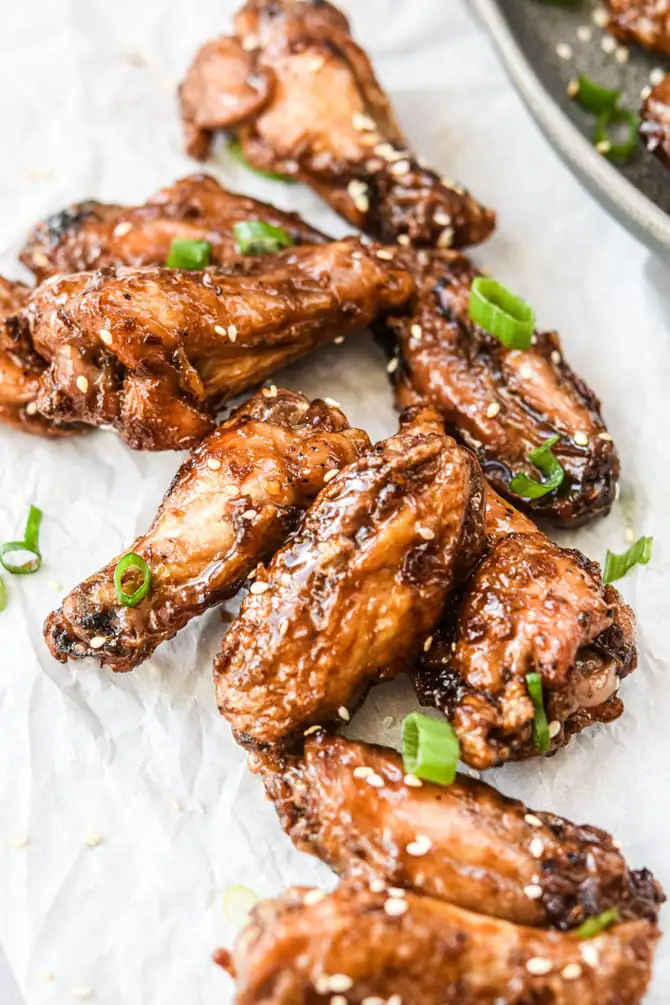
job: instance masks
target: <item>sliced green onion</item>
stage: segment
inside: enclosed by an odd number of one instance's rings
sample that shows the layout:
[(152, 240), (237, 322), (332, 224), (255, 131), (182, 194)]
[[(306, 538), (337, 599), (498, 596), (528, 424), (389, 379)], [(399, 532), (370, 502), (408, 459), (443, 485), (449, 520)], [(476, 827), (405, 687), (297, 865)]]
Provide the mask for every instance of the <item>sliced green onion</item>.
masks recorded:
[(605, 561), (605, 567), (603, 575), (603, 583), (608, 584), (622, 578), (635, 566), (641, 564), (646, 564), (651, 560), (653, 537), (640, 537), (624, 554), (615, 554), (607, 550)]
[[(136, 607), (149, 592), (151, 580), (151, 573), (147, 564), (141, 556), (131, 552), (123, 556), (118, 563), (114, 572), (114, 585), (118, 599), (125, 607)], [(130, 594), (125, 591), (123, 585), (123, 576), (130, 567), (138, 568), (143, 573), (143, 581), (139, 588)]]
[[(641, 120), (637, 113), (625, 108), (613, 108), (601, 113), (596, 123), (593, 140), (596, 150), (604, 156), (611, 160), (626, 161), (630, 159), (637, 149), (638, 137), (638, 132)], [(611, 129), (616, 126), (626, 123), (628, 127), (628, 134), (627, 139), (620, 143), (615, 143), (612, 138)]]
[(509, 348), (524, 350), (529, 348), (535, 325), (535, 315), (533, 309), (521, 298), (496, 281), (487, 277), (479, 276), (473, 281), (470, 294), (469, 311), (471, 319)]
[(582, 108), (595, 113), (601, 113), (614, 110), (617, 106), (621, 96), (620, 92), (603, 87), (585, 75), (580, 75), (571, 82), (568, 88), (568, 96), (577, 102)]
[(290, 235), (282, 228), (259, 221), (245, 221), (234, 224), (233, 231), (238, 250), (244, 256), (256, 256), (276, 253), (287, 247), (292, 246), (294, 242)]
[(608, 928), (618, 920), (619, 916), (619, 912), (617, 908), (611, 908), (598, 915), (587, 919), (577, 928), (575, 933), (578, 938), (584, 940), (593, 938)]
[(542, 679), (540, 673), (534, 672), (526, 675), (528, 691), (534, 706), (533, 735), (535, 749), (541, 754), (545, 754), (550, 750), (551, 740), (544, 702)]
[(231, 137), (228, 141), (227, 146), (228, 152), (240, 163), (249, 170), (258, 175), (267, 179), (277, 181), (281, 181), (288, 184), (294, 184), (296, 179), (277, 173), (263, 170), (255, 168), (249, 163), (244, 154), (241, 142), (238, 137)]
[(515, 475), (510, 482), (511, 491), (523, 498), (528, 499), (540, 498), (560, 487), (564, 479), (565, 473), (563, 468), (552, 452), (552, 448), (558, 441), (560, 437), (557, 435), (550, 437), (539, 447), (530, 453), (528, 460), (539, 469), (544, 477), (543, 481), (539, 482), (522, 473)]
[(6, 586), (2, 577), (0, 575), (0, 611), (2, 611), (6, 608), (7, 604), (7, 591)]
[[(42, 517), (42, 511), (38, 508), (31, 505), (26, 523), (23, 540), (6, 542), (0, 546), (0, 563), (10, 574), (21, 575), (33, 574), (42, 567), (42, 558), (39, 548), (39, 533)], [(27, 552), (35, 556), (30, 560), (20, 564), (14, 563), (6, 559), (6, 555), (19, 552)]]
[(404, 719), (402, 733), (402, 753), (404, 769), (407, 774), (445, 786), (452, 784), (456, 776), (456, 769), (460, 754), (460, 746), (458, 738), (451, 724), (443, 720), (434, 719), (419, 713), (412, 713)]
[(245, 926), (251, 911), (259, 900), (258, 895), (248, 887), (241, 885), (235, 885), (228, 888), (223, 894), (222, 901), (224, 916), (227, 922), (232, 926), (240, 928)]
[(202, 270), (211, 264), (212, 254), (212, 247), (209, 241), (180, 238), (174, 238), (171, 243), (170, 249), (166, 263), (167, 267), (185, 270)]

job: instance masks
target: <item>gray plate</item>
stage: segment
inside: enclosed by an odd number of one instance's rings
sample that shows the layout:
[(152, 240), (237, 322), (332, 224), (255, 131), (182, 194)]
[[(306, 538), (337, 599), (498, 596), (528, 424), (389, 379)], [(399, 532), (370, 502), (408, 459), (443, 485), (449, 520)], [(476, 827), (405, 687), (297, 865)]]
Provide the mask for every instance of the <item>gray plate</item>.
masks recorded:
[[(581, 109), (567, 97), (567, 85), (579, 73), (586, 73), (599, 84), (622, 91), (624, 105), (638, 110), (641, 104), (641, 91), (648, 84), (651, 70), (658, 66), (670, 71), (670, 64), (661, 57), (631, 47), (627, 63), (618, 62), (615, 52), (604, 52), (601, 43), (610, 34), (594, 24), (591, 16), (598, 5), (597, 0), (580, 0), (569, 7), (545, 3), (540, 0), (470, 0), (490, 32), (511, 77), (535, 118), (556, 150), (595, 196), (649, 247), (668, 256), (670, 250), (670, 172), (642, 147), (630, 164), (620, 166), (611, 163), (596, 152), (592, 144), (594, 117)], [(556, 49), (566, 42), (573, 51), (570, 59), (561, 58)], [(587, 25), (591, 32), (590, 41), (581, 41), (577, 33)]]

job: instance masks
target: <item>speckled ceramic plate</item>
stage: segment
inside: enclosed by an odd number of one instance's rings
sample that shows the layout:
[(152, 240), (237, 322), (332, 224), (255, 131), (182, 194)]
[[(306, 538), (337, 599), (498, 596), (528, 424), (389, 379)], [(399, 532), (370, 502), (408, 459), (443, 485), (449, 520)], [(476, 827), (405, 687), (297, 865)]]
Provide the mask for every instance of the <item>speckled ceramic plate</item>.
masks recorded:
[(658, 67), (670, 71), (669, 61), (635, 48), (618, 52), (619, 46), (612, 47), (609, 33), (594, 22), (593, 15), (599, 5), (596, 0), (578, 0), (566, 6), (535, 0), (470, 0), (490, 32), (511, 77), (532, 113), (557, 151), (591, 191), (631, 230), (652, 249), (670, 256), (670, 172), (641, 146), (631, 163), (619, 166), (611, 163), (596, 152), (592, 144), (594, 118), (567, 97), (567, 85), (579, 73), (585, 73), (602, 85), (622, 91), (624, 105), (637, 109), (641, 106), (641, 91), (649, 84), (651, 71)]

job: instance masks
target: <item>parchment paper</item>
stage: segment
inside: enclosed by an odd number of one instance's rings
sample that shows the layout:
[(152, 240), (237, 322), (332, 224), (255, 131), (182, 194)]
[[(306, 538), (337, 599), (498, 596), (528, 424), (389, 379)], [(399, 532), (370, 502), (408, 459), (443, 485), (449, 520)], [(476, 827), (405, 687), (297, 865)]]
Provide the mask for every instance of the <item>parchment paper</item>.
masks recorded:
[[(231, 983), (209, 960), (210, 951), (233, 937), (222, 916), (221, 893), (230, 884), (244, 882), (262, 895), (273, 894), (292, 881), (334, 883), (326, 867), (292, 850), (214, 705), (210, 665), (224, 630), (218, 611), (209, 613), (132, 674), (113, 676), (90, 663), (61, 666), (51, 659), (42, 640), (41, 621), (67, 591), (145, 529), (181, 458), (130, 452), (112, 432), (54, 444), (1, 429), (0, 541), (20, 534), (30, 502), (43, 508), (44, 571), (32, 577), (8, 577), (9, 605), (0, 616), (0, 938), (28, 1005), (62, 1005), (87, 992), (98, 1005), (200, 1005), (231, 1000)], [(621, 552), (641, 532), (655, 536), (653, 561), (621, 583), (639, 618), (640, 669), (622, 687), (627, 713), (615, 726), (590, 730), (557, 757), (490, 773), (488, 781), (533, 805), (606, 827), (622, 841), (632, 864), (649, 866), (668, 885), (670, 684), (668, 680), (668, 445), (670, 273), (589, 199), (542, 139), (504, 77), (488, 43), (461, 0), (351, 0), (345, 3), (417, 150), (448, 175), (460, 178), (500, 213), (500, 232), (474, 256), (535, 305), (541, 325), (559, 329), (571, 364), (598, 392), (622, 458), (624, 491), (610, 518), (568, 537), (597, 560), (608, 546)], [(0, 22), (0, 273), (21, 277), (15, 255), (29, 226), (49, 212), (86, 197), (133, 202), (198, 167), (183, 156), (173, 91), (197, 45), (228, 28), (236, 0), (33, 0), (13, 5), (5, 1)], [(352, 421), (379, 438), (397, 428), (382, 358), (368, 337), (324, 350), (278, 378), (282, 384), (338, 399)], [(307, 189), (259, 180), (224, 157), (212, 168), (226, 184), (303, 212), (313, 223), (340, 234), (346, 230)], [(354, 724), (354, 733), (395, 743), (402, 713), (414, 700), (403, 682), (376, 689)], [(666, 1003), (670, 992), (670, 942), (659, 949), (651, 1004)]]

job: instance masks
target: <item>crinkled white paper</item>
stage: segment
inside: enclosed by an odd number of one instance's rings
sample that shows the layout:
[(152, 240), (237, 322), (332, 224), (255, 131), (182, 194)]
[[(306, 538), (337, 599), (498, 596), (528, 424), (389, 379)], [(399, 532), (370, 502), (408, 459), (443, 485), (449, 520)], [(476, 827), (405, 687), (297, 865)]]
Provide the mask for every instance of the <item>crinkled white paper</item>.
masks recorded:
[[(334, 882), (326, 868), (293, 850), (214, 705), (210, 666), (224, 630), (218, 611), (210, 612), (132, 674), (115, 676), (92, 663), (56, 664), (45, 649), (40, 625), (62, 595), (145, 529), (181, 458), (130, 452), (112, 432), (64, 442), (42, 441), (1, 429), (0, 541), (20, 534), (30, 502), (43, 508), (44, 570), (34, 577), (8, 577), (9, 605), (0, 617), (0, 939), (27, 1005), (65, 1005), (88, 989), (95, 1005), (200, 1005), (230, 1001), (232, 984), (208, 959), (212, 950), (233, 937), (222, 916), (221, 892), (232, 883), (244, 883), (266, 896), (293, 882)], [(566, 538), (599, 560), (607, 547), (621, 551), (640, 533), (655, 535), (653, 562), (625, 580), (621, 589), (639, 617), (640, 668), (622, 687), (627, 712), (616, 725), (587, 731), (562, 754), (489, 774), (492, 783), (536, 806), (605, 827), (621, 840), (632, 864), (649, 866), (669, 886), (670, 664), (669, 530), (670, 273), (584, 193), (539, 134), (505, 78), (488, 42), (461, 0), (350, 0), (345, 4), (417, 150), (444, 173), (461, 179), (500, 213), (499, 233), (474, 257), (534, 303), (542, 326), (559, 329), (571, 364), (600, 394), (624, 467), (621, 499), (608, 519)], [(33, 0), (7, 5), (0, 20), (0, 272), (20, 278), (15, 256), (30, 225), (68, 203), (88, 197), (134, 203), (198, 166), (183, 156), (174, 90), (197, 46), (228, 28), (236, 0)], [(281, 375), (279, 383), (340, 400), (349, 418), (377, 438), (395, 431), (396, 420), (381, 354), (368, 337), (349, 337)], [(212, 170), (228, 185), (302, 212), (310, 221), (339, 235), (346, 230), (307, 189), (260, 180), (222, 155)], [(406, 682), (376, 689), (353, 727), (359, 735), (396, 742), (402, 711), (413, 702)], [(651, 1004), (666, 1004), (670, 990), (670, 942), (659, 949)]]

